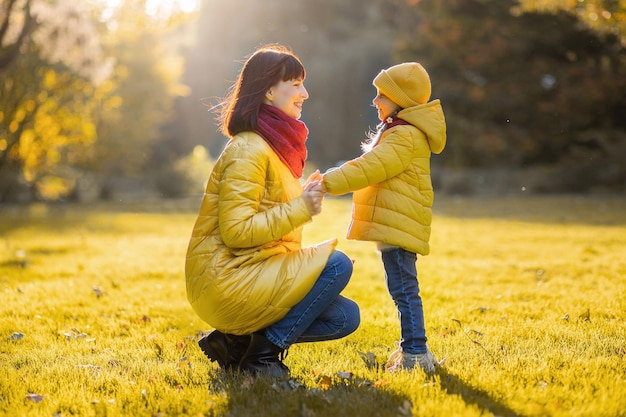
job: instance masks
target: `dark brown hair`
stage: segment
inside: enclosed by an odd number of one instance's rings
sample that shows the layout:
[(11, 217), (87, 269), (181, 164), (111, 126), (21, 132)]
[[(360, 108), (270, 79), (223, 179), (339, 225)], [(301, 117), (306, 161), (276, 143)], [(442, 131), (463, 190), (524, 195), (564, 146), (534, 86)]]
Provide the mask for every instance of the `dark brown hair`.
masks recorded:
[(235, 82), (221, 104), (218, 119), (221, 131), (227, 136), (231, 137), (242, 132), (255, 130), (257, 126), (260, 107), (268, 90), (281, 81), (297, 80), (304, 80), (306, 75), (304, 67), (298, 57), (287, 47), (277, 44), (270, 44), (259, 48), (247, 58)]

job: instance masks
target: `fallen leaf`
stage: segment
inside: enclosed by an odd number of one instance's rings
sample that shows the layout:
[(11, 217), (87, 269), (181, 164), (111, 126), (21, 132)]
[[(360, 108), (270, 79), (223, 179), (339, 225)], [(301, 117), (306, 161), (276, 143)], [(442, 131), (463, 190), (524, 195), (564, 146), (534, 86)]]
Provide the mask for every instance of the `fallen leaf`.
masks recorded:
[(156, 352), (156, 355), (158, 358), (162, 358), (163, 352), (163, 347), (157, 342), (155, 340), (153, 344)]
[(389, 381), (385, 379), (381, 379), (374, 382), (374, 387), (379, 388), (387, 386), (389, 383)]
[(586, 312), (582, 313), (578, 318), (579, 320), (588, 321), (590, 322), (590, 309), (588, 308)]
[(330, 376), (326, 375), (322, 375), (318, 383), (318, 385), (320, 388), (320, 389), (325, 391), (329, 389), (332, 383), (332, 379)]
[(101, 368), (92, 364), (78, 364), (74, 366), (79, 369), (85, 369), (90, 371), (94, 374), (97, 375), (101, 374), (100, 373)]
[(102, 288), (97, 286), (93, 286), (92, 289), (95, 294), (97, 298), (101, 298), (105, 293), (105, 292)]
[(312, 375), (312, 376), (316, 377), (321, 374), (321, 369), (319, 368), (312, 368), (310, 371), (310, 372)]
[(255, 381), (253, 377), (251, 376), (249, 376), (245, 378), (242, 383), (242, 388), (246, 389), (250, 389), (254, 384)]
[(43, 396), (42, 394), (38, 394), (30, 393), (26, 395), (26, 399), (27, 399), (35, 403), (39, 403), (43, 400)]
[(178, 364), (178, 368), (179, 372), (189, 372), (191, 368), (191, 364), (189, 358), (187, 357), (183, 357), (179, 360)]
[(116, 367), (121, 365), (121, 361), (120, 361), (116, 359), (111, 359), (106, 363), (111, 367)]
[(346, 372), (340, 371), (336, 373), (342, 379), (351, 381), (353, 377), (353, 374), (350, 372)]
[(17, 341), (22, 339), (24, 336), (24, 334), (23, 333), (15, 332), (14, 333), (10, 335), (7, 339), (9, 340), (13, 340)]
[(411, 416), (412, 414), (412, 404), (409, 400), (405, 400), (402, 405), (403, 406), (400, 406), (398, 410), (401, 415), (406, 416)]
[(370, 352), (365, 353), (363, 352), (358, 351), (358, 353), (362, 359), (365, 363), (366, 367), (369, 369), (378, 369), (377, 357), (374, 353)]
[(482, 335), (484, 334), (479, 331), (472, 329), (468, 329), (468, 332), (471, 332), (481, 337), (484, 336)]
[(301, 388), (305, 388), (306, 387), (305, 384), (302, 383), (297, 381), (292, 378), (291, 377), (288, 381), (289, 384), (292, 390), (296, 390)]

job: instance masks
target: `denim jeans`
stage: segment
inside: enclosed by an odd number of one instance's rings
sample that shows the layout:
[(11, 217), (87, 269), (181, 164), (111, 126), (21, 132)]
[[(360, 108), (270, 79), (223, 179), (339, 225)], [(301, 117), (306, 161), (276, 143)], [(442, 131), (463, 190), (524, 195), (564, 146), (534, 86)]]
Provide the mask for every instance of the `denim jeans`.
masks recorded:
[(392, 299), (397, 309), (401, 327), (401, 345), (403, 352), (414, 354), (421, 354), (427, 351), (423, 309), (417, 277), (416, 262), (417, 258), (416, 254), (401, 248), (390, 248), (381, 250), (381, 256), (384, 267), (387, 286)]
[(331, 255), (324, 269), (308, 294), (297, 304), (280, 320), (265, 329), (265, 335), (274, 344), (283, 349), (287, 349), (294, 343), (322, 341), (342, 338), (354, 332), (360, 324), (360, 314), (358, 304), (340, 295), (341, 291), (345, 288), (351, 276), (353, 268), (352, 262), (343, 252), (335, 251)]

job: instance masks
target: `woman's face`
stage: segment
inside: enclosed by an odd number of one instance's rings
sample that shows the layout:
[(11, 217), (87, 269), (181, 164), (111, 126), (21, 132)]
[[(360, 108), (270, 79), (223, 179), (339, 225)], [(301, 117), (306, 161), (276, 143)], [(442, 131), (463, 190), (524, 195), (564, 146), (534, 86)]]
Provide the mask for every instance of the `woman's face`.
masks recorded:
[(377, 110), (379, 120), (384, 121), (388, 117), (394, 113), (395, 111), (401, 108), (384, 95), (378, 91), (376, 97), (372, 100), (373, 105)]
[(278, 108), (294, 119), (299, 119), (301, 116), (303, 102), (309, 97), (308, 93), (303, 84), (303, 80), (293, 79), (295, 80), (281, 81), (269, 89), (265, 96), (265, 103), (272, 105)]

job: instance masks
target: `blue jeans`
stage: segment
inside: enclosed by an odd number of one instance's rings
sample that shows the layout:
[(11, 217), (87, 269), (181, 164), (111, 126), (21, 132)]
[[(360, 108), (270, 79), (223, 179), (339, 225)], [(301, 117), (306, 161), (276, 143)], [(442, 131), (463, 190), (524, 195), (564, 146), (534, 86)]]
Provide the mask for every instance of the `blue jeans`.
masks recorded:
[(401, 248), (390, 248), (381, 250), (381, 256), (384, 267), (387, 286), (392, 299), (397, 309), (401, 327), (401, 345), (403, 352), (414, 354), (421, 354), (427, 351), (423, 309), (417, 277), (416, 262), (417, 258), (416, 254)]
[(343, 252), (335, 251), (331, 255), (324, 269), (308, 294), (297, 304), (280, 320), (265, 329), (265, 335), (274, 344), (283, 349), (288, 349), (293, 343), (322, 341), (342, 338), (354, 332), (360, 324), (360, 314), (358, 305), (351, 300), (339, 295), (346, 286), (351, 276), (353, 268), (352, 262)]

